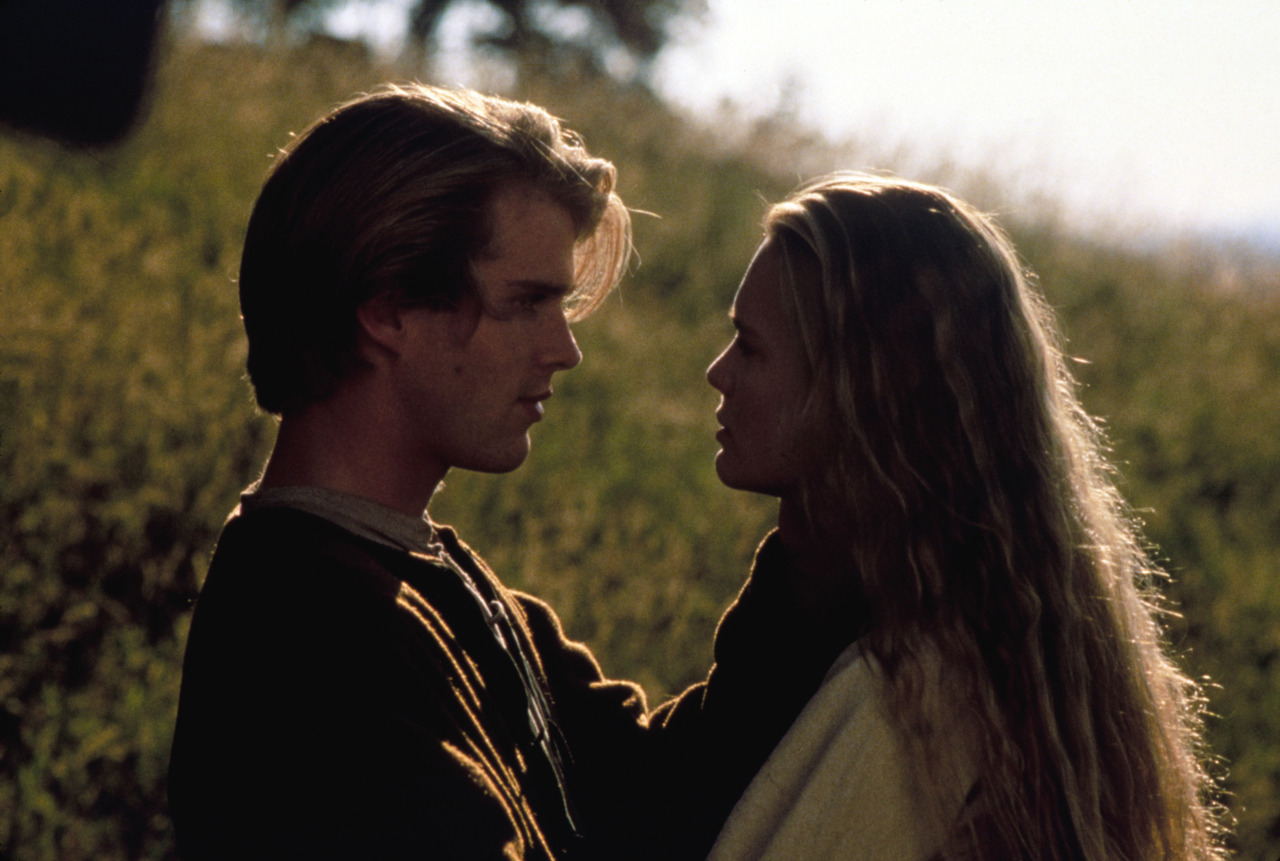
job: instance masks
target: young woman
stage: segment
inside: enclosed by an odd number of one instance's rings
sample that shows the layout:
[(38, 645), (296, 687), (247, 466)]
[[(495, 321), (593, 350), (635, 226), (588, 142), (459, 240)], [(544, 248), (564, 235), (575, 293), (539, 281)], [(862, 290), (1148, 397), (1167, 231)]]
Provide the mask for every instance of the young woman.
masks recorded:
[(902, 181), (843, 174), (813, 182), (768, 212), (765, 237), (730, 312), (738, 334), (707, 374), (722, 394), (717, 472), (727, 485), (781, 498), (778, 535), (795, 588), (819, 628), (849, 644), (736, 806), (715, 844), (711, 859), (1194, 859), (1222, 857), (1211, 785), (1200, 762), (1200, 693), (1162, 649), (1155, 568), (1111, 481), (1096, 426), (1078, 402), (1050, 309), (1032, 287), (1007, 238), (991, 221), (941, 189)]

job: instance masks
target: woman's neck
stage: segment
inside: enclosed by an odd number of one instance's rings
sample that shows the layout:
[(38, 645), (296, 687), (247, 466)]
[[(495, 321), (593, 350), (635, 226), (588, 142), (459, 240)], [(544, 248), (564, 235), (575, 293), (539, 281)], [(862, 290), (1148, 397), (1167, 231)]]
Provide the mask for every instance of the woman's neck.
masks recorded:
[(802, 507), (795, 500), (784, 498), (780, 501), (778, 520), (778, 538), (787, 552), (797, 601), (820, 624), (830, 624), (844, 627), (851, 613), (860, 616), (865, 612), (859, 575), (853, 564), (853, 555), (847, 546), (840, 545), (819, 533), (805, 516)]

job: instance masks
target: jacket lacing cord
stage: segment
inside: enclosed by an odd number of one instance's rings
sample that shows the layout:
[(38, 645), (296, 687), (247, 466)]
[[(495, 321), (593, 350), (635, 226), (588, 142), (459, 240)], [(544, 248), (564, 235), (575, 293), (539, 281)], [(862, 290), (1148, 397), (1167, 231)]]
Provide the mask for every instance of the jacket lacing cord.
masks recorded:
[(522, 648), (509, 616), (502, 602), (496, 599), (487, 600), (472, 578), (442, 545), (438, 545), (439, 558), (452, 570), (475, 599), (489, 628), (509, 659), (525, 692), (528, 724), (533, 741), (549, 766), (556, 783), (564, 815), (574, 836), (578, 839), (582, 837), (567, 788), (564, 767), (568, 747), (562, 733), (553, 718), (553, 712), (543, 687)]

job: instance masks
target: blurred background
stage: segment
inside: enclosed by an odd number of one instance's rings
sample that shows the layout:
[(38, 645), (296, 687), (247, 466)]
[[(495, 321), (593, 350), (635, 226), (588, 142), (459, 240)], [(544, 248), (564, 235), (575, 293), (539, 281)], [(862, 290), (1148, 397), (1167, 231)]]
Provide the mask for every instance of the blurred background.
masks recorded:
[(544, 103), (619, 167), (622, 196), (635, 211), (638, 258), (620, 293), (577, 330), (586, 361), (560, 384), (527, 466), (507, 477), (452, 474), (431, 510), (457, 527), (508, 582), (546, 596), (612, 675), (640, 679), (655, 702), (705, 674), (716, 620), (739, 588), (774, 512), (769, 500), (724, 490), (712, 470), (715, 396), (702, 373), (731, 334), (725, 311), (757, 241), (764, 208), (806, 178), (836, 168), (880, 169), (946, 185), (1000, 216), (1061, 317), (1089, 410), (1105, 419), (1121, 484), (1169, 573), (1169, 640), (1192, 675), (1209, 678), (1209, 740), (1234, 818), (1238, 857), (1273, 861), (1280, 853), (1280, 661), (1280, 384), (1280, 60), (1271, 55), (1280, 17), (1269, 3), (1053, 4), (1052, 12), (1007, 2), (827, 3), (673, 0), (12, 0), (0, 5), (0, 762), (0, 859), (167, 859), (175, 857), (165, 801), (165, 772), (187, 622), (221, 523), (270, 450), (275, 424), (252, 407), (234, 281), (247, 216), (275, 149), (340, 101), (389, 79), (460, 83)]

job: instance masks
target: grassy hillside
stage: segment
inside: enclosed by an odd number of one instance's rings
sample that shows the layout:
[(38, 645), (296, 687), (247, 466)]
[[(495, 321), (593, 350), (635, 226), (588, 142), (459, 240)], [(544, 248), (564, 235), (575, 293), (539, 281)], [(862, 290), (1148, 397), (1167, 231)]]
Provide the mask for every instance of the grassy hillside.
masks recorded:
[[(247, 214), (273, 150), (332, 104), (397, 74), (337, 45), (286, 52), (240, 47), (176, 48), (164, 61), (149, 119), (125, 146), (106, 153), (69, 153), (39, 142), (0, 138), (0, 521), (0, 859), (172, 858), (163, 783), (186, 624), (219, 525), (271, 445), (272, 422), (255, 414), (242, 372), (244, 349), (232, 283)], [(547, 596), (612, 674), (640, 679), (656, 699), (701, 676), (709, 661), (712, 632), (772, 514), (769, 502), (722, 489), (712, 470), (715, 397), (702, 372), (730, 335), (724, 312), (757, 239), (763, 201), (775, 199), (830, 154), (768, 126), (702, 130), (637, 93), (621, 93), (586, 82), (526, 82), (523, 94), (555, 109), (619, 166), (624, 198), (636, 209), (640, 265), (619, 296), (577, 330), (586, 361), (558, 385), (527, 466), (511, 476), (451, 475), (432, 512), (459, 529), (509, 581)], [(1280, 277), (1264, 267), (1235, 272), (1210, 254), (1188, 251), (1139, 257), (1072, 239), (1028, 222), (1010, 226), (1063, 318), (1091, 411), (1107, 416), (1125, 489), (1175, 576), (1169, 595), (1185, 611), (1171, 629), (1193, 672), (1212, 676), (1213, 750), (1225, 759), (1242, 858), (1280, 855), (1280, 602), (1270, 585), (1280, 565), (1280, 448), (1272, 428), (1280, 407)]]

